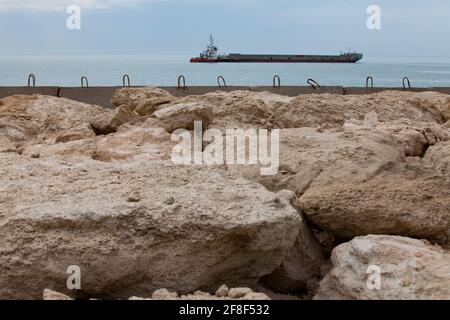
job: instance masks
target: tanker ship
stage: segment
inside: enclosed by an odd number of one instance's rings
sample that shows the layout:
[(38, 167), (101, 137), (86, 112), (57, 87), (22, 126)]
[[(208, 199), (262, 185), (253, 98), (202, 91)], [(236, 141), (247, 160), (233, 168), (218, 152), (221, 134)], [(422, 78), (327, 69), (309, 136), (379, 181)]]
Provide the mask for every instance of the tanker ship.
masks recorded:
[(363, 58), (363, 54), (354, 52), (344, 53), (337, 55), (293, 55), (285, 54), (287, 55), (277, 54), (243, 54), (235, 53), (224, 55), (220, 55), (218, 52), (218, 47), (214, 44), (214, 40), (212, 36), (210, 36), (210, 42), (206, 49), (197, 57), (191, 58), (190, 62), (193, 63), (355, 63), (359, 61)]

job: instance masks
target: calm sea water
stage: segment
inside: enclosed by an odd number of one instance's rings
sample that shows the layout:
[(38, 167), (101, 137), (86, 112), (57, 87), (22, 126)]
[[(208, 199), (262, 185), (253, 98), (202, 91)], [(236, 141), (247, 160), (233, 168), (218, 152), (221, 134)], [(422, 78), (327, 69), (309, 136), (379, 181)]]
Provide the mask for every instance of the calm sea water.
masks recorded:
[(123, 74), (130, 74), (132, 85), (160, 85), (175, 86), (178, 75), (183, 74), (187, 80), (187, 85), (217, 85), (216, 79), (220, 75), (224, 76), (228, 85), (271, 85), (273, 76), (277, 73), (281, 78), (282, 84), (289, 85), (306, 85), (307, 78), (312, 78), (322, 85), (359, 86), (365, 86), (365, 80), (368, 75), (372, 75), (375, 79), (375, 86), (399, 87), (403, 77), (408, 76), (413, 87), (435, 87), (442, 86), (450, 87), (450, 59), (422, 58), (404, 58), (388, 59), (384, 58), (366, 59), (356, 64), (195, 64), (190, 64), (187, 57), (127, 56), (20, 56), (12, 57), (2, 56), (0, 60), (0, 86), (7, 86), (26, 85), (28, 74), (33, 73), (37, 76), (37, 85), (74, 86), (80, 86), (80, 79), (83, 75), (88, 77), (90, 86), (100, 86), (121, 85)]

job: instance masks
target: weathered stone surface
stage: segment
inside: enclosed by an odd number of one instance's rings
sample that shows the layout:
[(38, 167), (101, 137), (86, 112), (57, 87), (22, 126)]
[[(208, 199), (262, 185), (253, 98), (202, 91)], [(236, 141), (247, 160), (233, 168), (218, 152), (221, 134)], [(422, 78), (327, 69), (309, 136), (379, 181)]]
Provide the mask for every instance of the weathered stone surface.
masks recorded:
[(17, 149), (14, 143), (7, 137), (4, 134), (0, 133), (0, 152), (16, 152)]
[(425, 154), (429, 147), (441, 142), (446, 141), (450, 139), (450, 130), (434, 122), (419, 122), (406, 119), (395, 120), (388, 122), (379, 122), (377, 113), (371, 112), (366, 117), (364, 121), (360, 121), (353, 119), (347, 121), (344, 125), (345, 131), (365, 131), (369, 133), (376, 132), (380, 132), (393, 137), (397, 141), (404, 147), (405, 156), (412, 156), (421, 157)]
[[(7, 98), (0, 101), (0, 152), (0, 193), (0, 266), (0, 298), (35, 298), (41, 296), (41, 289), (48, 287), (66, 293), (67, 267), (72, 264), (81, 266), (83, 289), (76, 297), (118, 298), (145, 297), (158, 288), (168, 288), (160, 295), (181, 299), (202, 299), (229, 298), (230, 290), (224, 288), (216, 295), (197, 290), (215, 291), (222, 282), (235, 287), (256, 287), (257, 283), (277, 292), (301, 292), (306, 299), (314, 294), (316, 283), (326, 261), (316, 238), (330, 251), (336, 242), (367, 234), (389, 234), (431, 239), (445, 246), (450, 243), (450, 189), (449, 160), (448, 96), (435, 93), (383, 93), (367, 96), (344, 96), (322, 95), (292, 98), (266, 93), (244, 92), (217, 92), (201, 96), (175, 98), (154, 88), (126, 88), (116, 95), (117, 110), (108, 110), (63, 99), (40, 96)], [(180, 128), (191, 129), (195, 120), (201, 120), (204, 128), (281, 129), (280, 134), (280, 170), (275, 176), (262, 176), (258, 166), (197, 167), (173, 165), (169, 159), (173, 144), (169, 132)], [(250, 291), (241, 298), (262, 298), (259, 294)]]
[[(248, 179), (259, 182), (272, 191), (287, 189), (294, 191), (300, 200), (298, 208), (315, 229), (322, 230), (334, 238), (352, 238), (356, 236), (370, 234), (382, 234), (399, 235), (431, 239), (444, 243), (450, 240), (450, 177), (446, 170), (449, 157), (445, 151), (447, 131), (435, 123), (397, 122), (383, 123), (377, 122), (371, 125), (362, 125), (355, 121), (344, 125), (344, 131), (318, 130), (310, 128), (284, 129), (280, 131), (280, 170), (275, 176), (261, 176), (258, 166), (228, 166), (228, 172), (241, 174)], [(410, 157), (411, 155), (422, 156), (426, 152), (425, 159)], [(408, 135), (409, 131), (418, 133)]]
[(276, 292), (300, 292), (310, 290), (314, 290), (321, 275), (321, 266), (326, 263), (321, 246), (308, 227), (305, 221), (302, 225), (300, 234), (297, 238), (295, 243), (290, 252), (286, 256), (281, 265), (271, 274), (262, 278), (262, 281), (267, 287)]
[(96, 136), (89, 124), (95, 118), (108, 112), (104, 109), (100, 107), (86, 104), (62, 98), (40, 95), (26, 96), (18, 95), (5, 98), (0, 100), (0, 132), (14, 142), (29, 142), (37, 141), (58, 142), (64, 142)]
[[(263, 293), (255, 292), (250, 288), (242, 287), (238, 287), (236, 288), (227, 289), (227, 293), (222, 292), (221, 294), (211, 294), (207, 292), (197, 291), (193, 294), (183, 295), (178, 300), (271, 300), (267, 295)], [(224, 284), (222, 287), (226, 287)]]
[(118, 127), (126, 123), (136, 121), (140, 116), (133, 111), (127, 105), (122, 105), (112, 111), (99, 116), (94, 119), (90, 124), (94, 130), (96, 134), (108, 134), (113, 133), (117, 131)]
[[(192, 301), (197, 300), (271, 300), (265, 293), (254, 292), (251, 288), (233, 288), (232, 295), (234, 296), (228, 296), (228, 287), (226, 294), (217, 294), (213, 295), (207, 292), (197, 291), (192, 294), (188, 294), (180, 296), (175, 292), (171, 292), (166, 289), (159, 289), (154, 291), (151, 298), (146, 298), (133, 296), (128, 299), (133, 301), (152, 300), (188, 300)], [(43, 300), (74, 300), (68, 296), (58, 292), (47, 289), (45, 289), (43, 293)], [(223, 285), (221, 288), (227, 286)]]
[[(179, 121), (183, 122), (181, 115), (187, 115), (190, 121), (190, 117), (198, 117), (201, 110), (200, 118), (209, 122), (203, 127), (221, 128), (246, 128), (251, 127), (274, 128), (275, 110), (279, 107), (292, 101), (292, 98), (266, 92), (237, 91), (229, 92), (218, 91), (199, 96), (188, 96), (179, 98), (175, 98), (165, 91), (157, 88), (149, 87), (146, 88), (123, 88), (118, 90), (113, 98), (112, 103), (115, 108), (121, 105), (126, 105), (136, 112), (142, 115), (149, 115), (156, 112), (155, 116), (167, 119), (166, 124), (173, 128), (179, 127), (182, 128), (187, 124), (175, 125)], [(158, 110), (168, 108), (161, 114)], [(170, 120), (174, 120), (174, 124), (171, 124)]]
[(437, 171), (446, 176), (450, 176), (450, 141), (446, 141), (437, 145), (432, 146), (427, 151), (425, 158), (428, 161), (433, 164)]
[(30, 157), (34, 154), (39, 154), (41, 159), (48, 158), (58, 158), (62, 160), (69, 160), (74, 161), (81, 158), (87, 159), (91, 159), (94, 157), (97, 145), (96, 146), (96, 142), (100, 139), (93, 137), (91, 138), (74, 140), (62, 143), (45, 143), (45, 141), (42, 143), (24, 144), (22, 151), (22, 155), (25, 156)]
[(280, 130), (280, 165), (278, 174), (271, 176), (261, 176), (259, 168), (255, 166), (228, 166), (228, 170), (232, 173), (238, 172), (248, 179), (259, 182), (272, 191), (279, 191), (284, 189), (293, 190), (299, 198), (318, 177), (331, 182), (358, 177), (362, 180), (370, 178), (386, 167), (401, 165), (405, 158), (401, 144), (390, 136), (382, 132), (356, 131), (348, 131), (318, 130), (311, 128), (297, 128)]
[[(402, 300), (419, 299), (438, 299), (446, 300), (450, 299), (450, 253), (435, 245), (434, 246), (424, 241), (402, 237), (369, 235), (364, 237), (359, 237), (334, 249), (331, 259), (333, 266), (331, 270), (321, 282), (319, 291), (313, 299), (354, 299), (361, 300), (398, 299)], [(376, 277), (376, 271), (380, 271), (380, 287), (377, 286)]]
[[(274, 120), (275, 110), (280, 106), (290, 102), (292, 98), (265, 92), (256, 92), (242, 91), (224, 92), (218, 91), (200, 96), (189, 96), (177, 99), (174, 103), (178, 105), (189, 104), (199, 105), (212, 110), (212, 118), (209, 122), (209, 128), (225, 129), (238, 128), (242, 129), (251, 128), (275, 128)], [(208, 126), (203, 127), (208, 128)]]
[(380, 172), (373, 178), (362, 180), (357, 177), (333, 181), (328, 178), (323, 179), (317, 178), (300, 198), (302, 211), (313, 224), (340, 237), (351, 238), (359, 235), (376, 234), (400, 235), (438, 240), (444, 243), (450, 239), (450, 179), (433, 171), (426, 172), (424, 168), (406, 164), (404, 168), (397, 172), (391, 169)]
[[(88, 160), (73, 162), (49, 158), (32, 159), (13, 153), (2, 153), (0, 159), (2, 164), (0, 173), (0, 232), (2, 236), (0, 247), (0, 262), (2, 269), (0, 276), (0, 298), (40, 298), (41, 288), (49, 286), (61, 292), (66, 293), (67, 267), (76, 264), (82, 269), (83, 297), (117, 297), (144, 296), (155, 289), (164, 288), (183, 293), (202, 288), (216, 289), (222, 282), (237, 285), (251, 285), (277, 268), (291, 249), (299, 232), (301, 222), (297, 212), (285, 199), (267, 191), (263, 187), (239, 178), (226, 178), (215, 169), (176, 166), (169, 163), (133, 162), (128, 165)], [(140, 202), (127, 202), (129, 193), (138, 191), (140, 195)], [(173, 204), (166, 204), (169, 197), (174, 199)]]
[(393, 91), (384, 92), (368, 95), (333, 95), (329, 94), (313, 95), (301, 95), (294, 99), (291, 103), (279, 106), (276, 110), (276, 123), (283, 128), (316, 127), (334, 128), (340, 127), (349, 119), (363, 120), (368, 113), (372, 112), (376, 112), (380, 121), (386, 122), (404, 118), (421, 122), (432, 122), (443, 123), (448, 115), (448, 95), (431, 92), (416, 93)]
[(123, 105), (127, 105), (132, 110), (141, 115), (149, 115), (156, 111), (159, 106), (170, 102), (177, 99), (166, 91), (155, 87), (131, 88), (127, 87), (116, 90), (111, 102), (113, 107), (117, 108)]
[(96, 160), (108, 162), (115, 161), (125, 161), (130, 162), (137, 161), (160, 160), (169, 160), (173, 145), (169, 133), (162, 128), (155, 128), (146, 121), (140, 125), (129, 125), (121, 127), (117, 133), (111, 134), (104, 137), (100, 137), (96, 139), (96, 148), (93, 157)]
[[(327, 148), (327, 153), (318, 174), (311, 180), (306, 174), (306, 180), (310, 182), (306, 191), (300, 195), (301, 210), (313, 224), (340, 237), (351, 238), (355, 236), (369, 234), (383, 234), (400, 235), (438, 240), (444, 243), (450, 239), (450, 176), (447, 171), (448, 155), (445, 150), (448, 143), (448, 133), (444, 128), (432, 123), (413, 123), (409, 121), (401, 122), (394, 121), (387, 123), (376, 122), (371, 124), (357, 125), (353, 122), (344, 124), (345, 135), (366, 137), (363, 143), (354, 144), (348, 150), (350, 155), (343, 164), (337, 166), (333, 159), (342, 159), (339, 149), (344, 145), (342, 141), (335, 143), (340, 146), (334, 148), (325, 142), (321, 144), (321, 148)], [(403, 152), (405, 156), (425, 156), (424, 160), (402, 157)], [(386, 137), (375, 143), (378, 137)], [(367, 171), (368, 165), (373, 169)]]
[(207, 128), (211, 122), (213, 117), (212, 107), (199, 103), (176, 103), (161, 109), (153, 113), (153, 116), (160, 121), (168, 132), (172, 132), (178, 129), (194, 130), (194, 121), (201, 121), (203, 127)]
[(252, 289), (245, 287), (241, 287), (237, 288), (233, 288), (229, 290), (228, 296), (232, 298), (241, 298), (248, 294), (248, 293), (252, 293), (253, 291)]
[(159, 289), (155, 291), (154, 291), (152, 295), (152, 299), (157, 300), (174, 300), (178, 299), (178, 294), (175, 292), (170, 292), (169, 290), (165, 289)]
[(444, 123), (450, 119), (450, 99), (447, 95), (434, 92), (424, 92), (418, 93), (395, 91), (389, 91), (368, 95), (333, 95), (329, 94), (313, 95), (301, 95), (295, 98), (287, 97), (265, 92), (254, 92), (242, 91), (224, 92), (218, 91), (199, 96), (188, 96), (177, 99), (161, 89), (150, 87), (145, 88), (127, 88), (119, 89), (113, 99), (113, 105), (118, 107), (122, 104), (128, 104), (138, 113), (144, 115), (150, 114), (162, 107), (166, 107), (172, 104), (181, 105), (198, 104), (212, 108), (214, 117), (210, 124), (213, 128), (237, 128), (262, 127), (266, 128), (333, 127), (340, 127), (347, 121), (351, 119), (362, 120), (369, 112), (376, 112), (381, 121), (392, 121), (404, 118), (415, 121)]
[(255, 300), (260, 301), (267, 300), (271, 300), (266, 294), (262, 293), (257, 293), (253, 292), (245, 295), (242, 299), (243, 300)]
[(49, 289), (44, 289), (43, 294), (43, 300), (59, 301), (62, 300), (73, 300), (73, 299), (66, 295)]
[(229, 288), (225, 285), (221, 285), (223, 286), (220, 286), (218, 290), (215, 293), (216, 296), (220, 297), (224, 297), (228, 296), (229, 290)]
[[(302, 222), (299, 233), (295, 242), (290, 251), (286, 256), (282, 263), (273, 273), (262, 278), (262, 282), (269, 288), (277, 292), (297, 292), (309, 290), (314, 290), (321, 274), (321, 267), (326, 263), (321, 246), (302, 217)], [(278, 194), (286, 194), (285, 197), (296, 207), (297, 205), (294, 193), (284, 190)]]
[[(152, 300), (188, 300), (192, 301), (199, 300), (271, 300), (267, 295), (263, 293), (255, 292), (252, 289), (239, 287), (240, 288), (232, 288), (228, 290), (224, 291), (217, 290), (221, 294), (212, 294), (207, 292), (199, 291), (201, 290), (196, 291), (192, 294), (188, 294), (179, 296), (176, 292), (171, 292), (166, 289), (161, 289), (154, 292), (152, 296)], [(221, 288), (225, 288), (226, 286), (222, 284)]]
[(442, 98), (438, 98), (437, 97), (438, 101), (430, 102), (433, 103), (433, 107), (437, 108), (440, 112), (442, 116), (444, 122), (450, 123), (448, 122), (450, 119), (450, 98), (447, 94), (446, 98), (445, 96)]
[(105, 162), (126, 162), (156, 160), (169, 160), (173, 144), (169, 133), (164, 130), (156, 120), (151, 118), (144, 121), (137, 123), (123, 125), (118, 128), (116, 133), (84, 139), (71, 141), (64, 143), (50, 143), (28, 144), (24, 145), (23, 155), (31, 157), (34, 154), (39, 154), (41, 158), (50, 158), (57, 157), (61, 159), (72, 161), (76, 159), (93, 159)]
[[(272, 191), (287, 189), (294, 191), (300, 199), (299, 209), (313, 226), (328, 232), (337, 237), (350, 238), (360, 235), (373, 234), (388, 234), (427, 238), (444, 242), (449, 239), (450, 221), (450, 177), (444, 170), (448, 158), (445, 153), (436, 152), (422, 159), (409, 157), (412, 155), (421, 156), (433, 145), (429, 150), (440, 150), (447, 145), (444, 140), (448, 139), (448, 132), (438, 124), (406, 121), (383, 123), (376, 121), (372, 123), (366, 119), (365, 124), (355, 121), (346, 123), (343, 127), (344, 131), (318, 130), (310, 128), (284, 129), (280, 131), (280, 172), (273, 176), (261, 176), (258, 167), (227, 166), (230, 173), (237, 171), (248, 179), (259, 182)], [(432, 163), (436, 163), (440, 170), (432, 169)], [(428, 161), (433, 154), (438, 160)], [(410, 131), (418, 134), (408, 135)]]

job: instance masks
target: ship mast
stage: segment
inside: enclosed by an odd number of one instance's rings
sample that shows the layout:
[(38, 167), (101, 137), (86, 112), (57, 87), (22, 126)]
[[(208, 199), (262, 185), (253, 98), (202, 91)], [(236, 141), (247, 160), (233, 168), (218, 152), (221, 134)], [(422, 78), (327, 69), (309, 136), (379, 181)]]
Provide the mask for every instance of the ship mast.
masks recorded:
[(218, 58), (219, 57), (218, 52), (218, 48), (215, 46), (213, 37), (214, 36), (210, 35), (210, 42), (206, 49), (200, 55), (201, 58), (214, 59)]

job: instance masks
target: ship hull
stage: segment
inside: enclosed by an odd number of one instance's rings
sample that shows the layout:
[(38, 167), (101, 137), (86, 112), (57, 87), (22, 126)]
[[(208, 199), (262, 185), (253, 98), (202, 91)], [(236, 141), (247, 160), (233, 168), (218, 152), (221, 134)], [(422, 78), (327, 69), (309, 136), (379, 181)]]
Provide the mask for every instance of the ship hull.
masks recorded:
[(214, 61), (217, 63), (219, 62), (222, 63), (355, 63), (359, 61), (348, 61), (328, 60), (323, 60), (319, 61), (313, 60), (298, 60), (286, 61), (278, 60), (280, 61), (274, 60), (222, 60), (218, 61)]
[(218, 60), (220, 59), (204, 58), (193, 58), (189, 61), (192, 63), (215, 63), (222, 62)]
[(228, 55), (216, 58), (192, 58), (190, 63), (356, 63), (362, 59), (362, 54), (358, 54), (348, 54), (331, 56), (315, 55), (255, 55), (233, 54)]

